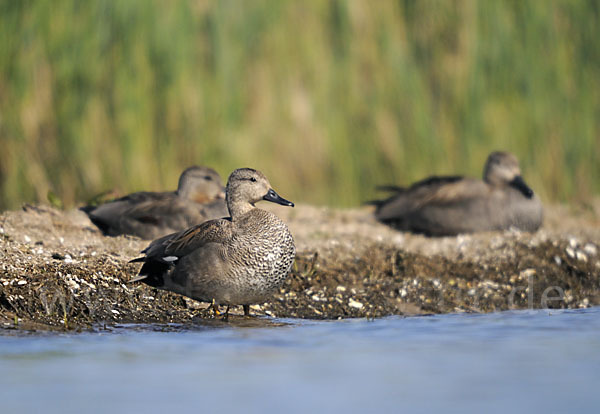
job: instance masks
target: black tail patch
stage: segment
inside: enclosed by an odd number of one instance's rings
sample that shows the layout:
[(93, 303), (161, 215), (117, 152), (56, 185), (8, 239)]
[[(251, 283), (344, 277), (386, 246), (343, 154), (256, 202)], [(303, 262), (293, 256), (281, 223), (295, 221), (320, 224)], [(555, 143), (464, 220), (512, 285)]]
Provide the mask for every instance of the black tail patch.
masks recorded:
[(84, 213), (88, 214), (90, 213), (97, 208), (97, 206), (87, 205), (85, 206), (79, 207), (79, 210), (84, 212)]
[(109, 235), (110, 225), (101, 219), (93, 215), (93, 213), (89, 213), (88, 216), (94, 225), (96, 225), (104, 235)]
[[(150, 260), (145, 262), (140, 270), (139, 275), (146, 275), (147, 277), (141, 281), (153, 287), (162, 287), (164, 284), (164, 275), (169, 269), (170, 265), (166, 263), (158, 261)], [(144, 261), (145, 258), (139, 258), (143, 260), (135, 259), (133, 261)]]

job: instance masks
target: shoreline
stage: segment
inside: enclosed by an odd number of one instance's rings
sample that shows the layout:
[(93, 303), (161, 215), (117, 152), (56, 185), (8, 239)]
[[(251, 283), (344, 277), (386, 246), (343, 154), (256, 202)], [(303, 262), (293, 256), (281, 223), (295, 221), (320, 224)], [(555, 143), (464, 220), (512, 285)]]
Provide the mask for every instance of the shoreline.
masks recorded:
[[(488, 312), (512, 309), (581, 308), (600, 304), (600, 209), (597, 204), (581, 213), (562, 206), (546, 207), (547, 217), (543, 228), (535, 234), (507, 231), (439, 238), (430, 238), (396, 231), (375, 221), (369, 208), (335, 209), (299, 205), (295, 209), (275, 207), (268, 208), (287, 222), (295, 238), (298, 252), (289, 277), (270, 303), (251, 306), (251, 314), (306, 319), (374, 318), (392, 315), (414, 315), (461, 312)], [(158, 290), (142, 284), (126, 284), (137, 272), (139, 265), (127, 263), (150, 242), (127, 236), (104, 237), (82, 212), (75, 210), (61, 211), (50, 207), (27, 205), (21, 210), (0, 213), (0, 326), (5, 329), (42, 330), (76, 330), (121, 323), (191, 323), (204, 319), (203, 310), (207, 305), (175, 294)], [(232, 307), (231, 315), (241, 315), (241, 307)]]

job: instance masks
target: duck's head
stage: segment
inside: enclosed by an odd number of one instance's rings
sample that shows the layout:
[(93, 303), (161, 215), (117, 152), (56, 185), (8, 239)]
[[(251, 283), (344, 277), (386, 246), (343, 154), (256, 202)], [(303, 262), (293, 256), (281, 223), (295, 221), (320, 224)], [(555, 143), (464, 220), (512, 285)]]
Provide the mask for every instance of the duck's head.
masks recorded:
[(233, 216), (234, 213), (232, 209), (242, 212), (253, 207), (256, 202), (264, 200), (287, 206), (293, 207), (295, 204), (287, 200), (278, 195), (272, 188), (267, 178), (259, 171), (249, 168), (242, 168), (233, 171), (229, 177), (226, 189), (226, 197), (228, 206)]
[(489, 155), (485, 165), (483, 179), (488, 183), (494, 185), (509, 185), (515, 188), (528, 198), (532, 198), (534, 194), (532, 189), (526, 184), (522, 177), (518, 160), (512, 153), (496, 151)]
[(186, 198), (199, 203), (207, 203), (219, 199), (225, 198), (225, 189), (222, 184), (221, 177), (216, 171), (211, 168), (198, 166), (192, 166), (183, 171), (180, 177), (178, 187), (177, 194), (182, 197)]

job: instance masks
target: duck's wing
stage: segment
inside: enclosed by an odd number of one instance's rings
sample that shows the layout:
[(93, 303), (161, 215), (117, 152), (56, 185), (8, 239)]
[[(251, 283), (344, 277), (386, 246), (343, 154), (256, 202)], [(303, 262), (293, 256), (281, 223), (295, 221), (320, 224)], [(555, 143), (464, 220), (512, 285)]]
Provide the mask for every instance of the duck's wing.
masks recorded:
[(215, 219), (191, 227), (185, 230), (162, 237), (152, 242), (147, 248), (142, 251), (146, 257), (135, 259), (133, 261), (142, 261), (157, 260), (171, 263), (199, 248), (209, 243), (221, 243), (231, 238), (232, 234), (231, 221), (228, 219)]
[(163, 199), (175, 196), (174, 192), (135, 192), (114, 200), (115, 201), (126, 201), (132, 204), (137, 204), (146, 202), (151, 201), (159, 201)]
[(396, 194), (380, 204), (375, 214), (379, 220), (392, 220), (401, 218), (417, 210), (426, 206), (442, 206), (457, 203), (464, 203), (481, 196), (483, 192), (488, 190), (486, 186), (482, 181), (458, 176), (450, 177), (431, 177), (414, 184), (407, 190)]
[[(137, 212), (154, 203), (159, 203), (163, 200), (174, 197), (174, 193), (137, 192), (113, 200), (98, 206), (84, 206), (81, 210), (85, 212), (96, 226), (100, 228), (103, 233), (111, 235), (115, 235), (125, 233), (129, 233), (126, 227), (123, 227), (122, 219), (130, 214), (133, 219), (136, 216)], [(142, 214), (139, 218), (147, 218), (152, 221), (151, 215), (147, 216)]]
[(162, 285), (164, 274), (177, 264), (180, 258), (210, 243), (222, 243), (231, 238), (232, 234), (231, 223), (228, 219), (216, 219), (189, 228), (183, 231), (171, 234), (160, 238), (154, 241), (145, 249), (141, 252), (146, 256), (131, 260), (130, 262), (144, 262), (137, 276), (129, 280), (129, 283), (133, 282), (142, 281), (152, 286), (158, 287)]
[(104, 234), (111, 235), (120, 234), (119, 223), (123, 214), (131, 207), (131, 203), (127, 200), (123, 199), (119, 199), (91, 208), (84, 210), (90, 219)]
[(458, 203), (464, 203), (474, 198), (482, 197), (483, 193), (489, 191), (488, 187), (483, 181), (469, 178), (459, 177), (448, 177), (448, 180), (435, 180), (415, 188), (413, 194), (413, 198), (414, 208), (419, 208), (425, 205), (444, 205)]
[(168, 234), (186, 229), (196, 224), (202, 223), (210, 219), (219, 218), (227, 215), (226, 209), (220, 211), (216, 214), (208, 209), (204, 206), (172, 194), (165, 194), (161, 197), (132, 205), (121, 214), (119, 225), (121, 232), (129, 234), (133, 234), (146, 239), (153, 239)]
[(432, 176), (415, 183), (408, 187), (403, 187), (395, 185), (382, 185), (376, 187), (377, 191), (388, 192), (393, 194), (387, 198), (383, 199), (367, 201), (365, 204), (369, 204), (377, 206), (379, 208), (409, 192), (416, 192), (425, 188), (432, 188), (457, 181), (462, 179), (462, 176)]
[(175, 194), (164, 193), (159, 197), (154, 197), (145, 199), (138, 202), (130, 202), (129, 207), (122, 215), (122, 220), (129, 220), (141, 223), (152, 224), (158, 225), (163, 221), (164, 217), (168, 217), (179, 212), (181, 203), (179, 199)]
[(408, 190), (413, 191), (425, 188), (437, 188), (449, 184), (455, 183), (466, 179), (462, 176), (431, 176), (415, 183), (410, 186)]
[(133, 205), (128, 210), (124, 212), (123, 216), (129, 219), (144, 223), (157, 224), (172, 228), (172, 231), (178, 231), (211, 219), (221, 218), (228, 216), (228, 212), (226, 204), (224, 200), (220, 200), (205, 204), (200, 204), (180, 197), (173, 193), (166, 194), (162, 197)]

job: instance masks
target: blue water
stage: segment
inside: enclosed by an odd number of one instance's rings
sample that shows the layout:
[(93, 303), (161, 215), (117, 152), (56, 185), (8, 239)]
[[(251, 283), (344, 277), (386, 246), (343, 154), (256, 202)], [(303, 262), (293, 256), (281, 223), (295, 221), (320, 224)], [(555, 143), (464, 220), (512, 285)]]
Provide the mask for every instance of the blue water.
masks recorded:
[(272, 412), (284, 410), (291, 412), (597, 412), (600, 401), (600, 307), (585, 310), (508, 312), (480, 315), (446, 315), (408, 318), (392, 317), (372, 321), (350, 320), (326, 322), (283, 320), (283, 327), (266, 320), (261, 328), (230, 325), (181, 327), (141, 326), (132, 325), (116, 327), (109, 332), (70, 334), (0, 335), (0, 409), (2, 413), (25, 412), (178, 412)]

